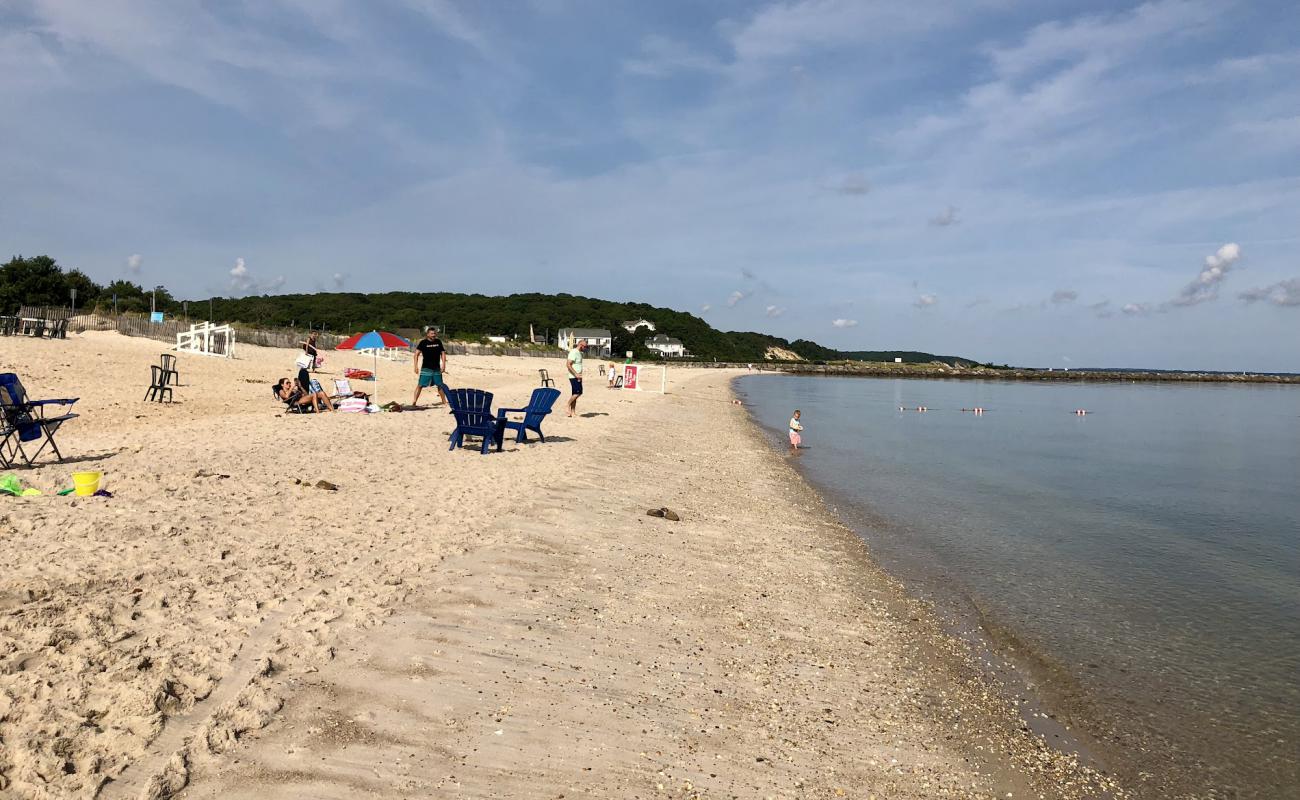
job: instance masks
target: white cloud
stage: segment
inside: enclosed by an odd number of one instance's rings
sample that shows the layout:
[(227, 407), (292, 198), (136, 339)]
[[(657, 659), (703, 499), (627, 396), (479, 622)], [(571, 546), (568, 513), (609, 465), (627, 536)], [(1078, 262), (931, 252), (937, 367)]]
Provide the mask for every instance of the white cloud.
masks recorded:
[(643, 77), (658, 78), (668, 77), (677, 73), (691, 71), (714, 72), (722, 69), (722, 64), (715, 58), (699, 53), (686, 45), (659, 35), (650, 35), (642, 41), (640, 56), (623, 61), (622, 67), (625, 72)]
[(1061, 304), (1074, 302), (1078, 297), (1077, 291), (1065, 289), (1061, 289), (1053, 292), (1050, 299), (1053, 304)]
[(1258, 144), (1277, 150), (1287, 150), (1300, 149), (1300, 115), (1294, 115), (1242, 121), (1232, 124), (1231, 131), (1237, 134), (1251, 137)]
[(729, 307), (734, 307), (739, 303), (752, 295), (752, 291), (735, 290), (730, 294), (726, 301), (726, 305)]
[(1217, 299), (1219, 286), (1233, 266), (1240, 258), (1240, 247), (1235, 243), (1228, 243), (1219, 248), (1214, 254), (1206, 257), (1204, 266), (1196, 279), (1183, 288), (1179, 295), (1169, 302), (1170, 305), (1183, 307), (1195, 305)]
[(1248, 303), (1267, 302), (1280, 307), (1300, 307), (1300, 278), (1292, 278), (1265, 287), (1252, 289), (1240, 293), (1239, 297)]
[(1171, 35), (1193, 33), (1217, 14), (1209, 0), (1154, 0), (1120, 13), (1078, 17), (1069, 21), (1054, 20), (1036, 26), (1015, 46), (989, 49), (988, 54), (997, 72), (1005, 77), (1018, 77), (1071, 59), (1103, 57), (1113, 59), (1124, 56)]
[(239, 291), (245, 291), (251, 286), (252, 281), (244, 258), (240, 257), (235, 260), (235, 264), (229, 272), (231, 279), (230, 284), (232, 289)]
[(913, 305), (917, 308), (923, 309), (937, 304), (938, 298), (936, 295), (927, 293), (921, 293), (914, 302)]
[(341, 291), (344, 287), (347, 277), (346, 275), (340, 272), (335, 272), (332, 277), (333, 286), (336, 291)]
[(1150, 303), (1127, 303), (1120, 309), (1125, 315), (1134, 316), (1146, 315), (1152, 312), (1153, 309)]
[(948, 227), (959, 223), (958, 214), (959, 209), (950, 205), (943, 212), (929, 220), (930, 225), (938, 227)]
[(859, 324), (857, 320), (840, 318), (832, 320), (832, 326), (836, 328), (848, 328), (855, 327)]
[(770, 318), (773, 318), (781, 316), (785, 310), (775, 305), (768, 305), (765, 310), (765, 315)]
[(730, 23), (722, 25), (739, 62), (754, 62), (792, 56), (804, 51), (832, 49), (875, 40), (893, 40), (905, 34), (919, 33), (953, 25), (962, 19), (964, 11), (976, 11), (987, 3), (969, 2), (958, 6), (939, 0), (874, 0), (870, 3), (859, 0), (800, 0), (796, 2), (770, 4), (743, 23)]
[(141, 254), (133, 254), (126, 259), (126, 267), (129, 273), (133, 275), (138, 275), (141, 271), (143, 262), (143, 258)]
[(422, 15), (444, 34), (468, 44), (486, 56), (493, 56), (493, 50), (483, 32), (469, 21), (450, 0), (405, 0), (405, 5)]
[(704, 303), (700, 309), (701, 313), (708, 313), (712, 308), (712, 304)]

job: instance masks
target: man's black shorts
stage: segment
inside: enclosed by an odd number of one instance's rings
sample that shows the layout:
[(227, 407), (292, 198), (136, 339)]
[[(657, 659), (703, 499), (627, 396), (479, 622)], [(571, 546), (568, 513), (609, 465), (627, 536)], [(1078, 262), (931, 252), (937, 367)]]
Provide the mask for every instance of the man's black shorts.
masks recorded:
[(570, 377), (571, 392), (573, 396), (579, 396), (583, 394), (583, 383), (581, 379)]

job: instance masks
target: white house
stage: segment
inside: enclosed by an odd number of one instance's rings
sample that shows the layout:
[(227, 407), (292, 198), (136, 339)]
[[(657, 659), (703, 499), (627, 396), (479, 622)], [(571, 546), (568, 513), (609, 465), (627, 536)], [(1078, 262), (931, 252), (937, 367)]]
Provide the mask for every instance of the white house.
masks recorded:
[(612, 336), (610, 331), (606, 329), (562, 328), (558, 331), (557, 344), (561, 349), (568, 350), (573, 349), (580, 341), (587, 341), (591, 354), (602, 358), (607, 358), (611, 355), (612, 341)]
[(652, 333), (656, 331), (656, 327), (653, 322), (643, 319), (623, 321), (620, 326), (631, 333), (635, 333), (641, 328), (645, 328)]
[(663, 334), (659, 334), (645, 340), (646, 347), (656, 352), (665, 357), (685, 357), (687, 353), (681, 340), (667, 336)]

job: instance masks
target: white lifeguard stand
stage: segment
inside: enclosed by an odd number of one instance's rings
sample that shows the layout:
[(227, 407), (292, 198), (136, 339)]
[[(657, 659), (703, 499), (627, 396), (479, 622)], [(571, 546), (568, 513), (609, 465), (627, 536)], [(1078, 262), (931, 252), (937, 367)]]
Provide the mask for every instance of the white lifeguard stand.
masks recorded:
[(175, 350), (181, 352), (229, 358), (233, 358), (236, 338), (234, 329), (229, 325), (215, 325), (207, 320), (202, 323), (191, 325), (189, 331), (177, 333)]

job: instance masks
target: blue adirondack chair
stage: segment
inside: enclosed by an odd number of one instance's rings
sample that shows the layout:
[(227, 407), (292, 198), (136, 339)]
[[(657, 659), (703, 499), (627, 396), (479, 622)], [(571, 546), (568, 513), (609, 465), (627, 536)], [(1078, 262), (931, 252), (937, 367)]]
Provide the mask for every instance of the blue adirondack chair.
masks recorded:
[[(533, 391), (527, 407), (515, 409), (498, 408), (497, 417), (496, 444), (499, 452), (502, 448), (506, 429), (518, 430), (516, 440), (519, 444), (528, 442), (526, 431), (531, 430), (537, 434), (541, 441), (545, 443), (545, 437), (540, 428), (542, 421), (552, 410), (554, 404), (561, 394), (559, 390), (554, 388), (538, 388)], [(520, 413), (524, 415), (522, 421), (512, 421), (507, 418), (507, 413)]]
[[(0, 377), (0, 412), (3, 416), (3, 436), (0, 440), (0, 459), (13, 464), (19, 456), (30, 466), (47, 446), (51, 447), (59, 461), (64, 460), (54, 438), (58, 428), (64, 423), (80, 415), (71, 413), (55, 416), (47, 416), (47, 408), (56, 405), (68, 408), (80, 398), (53, 399), (32, 401), (28, 397), (16, 373), (2, 373)], [(30, 456), (23, 447), (23, 442), (42, 441)]]
[(481, 454), (487, 454), (496, 432), (496, 419), (491, 410), (493, 393), (474, 389), (447, 389), (446, 393), (450, 410), (456, 421), (456, 427), (450, 437), (450, 450), (454, 450), (461, 446), (465, 436), (482, 436)]

